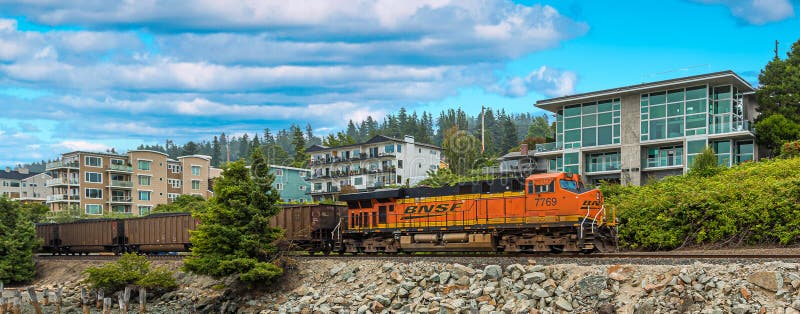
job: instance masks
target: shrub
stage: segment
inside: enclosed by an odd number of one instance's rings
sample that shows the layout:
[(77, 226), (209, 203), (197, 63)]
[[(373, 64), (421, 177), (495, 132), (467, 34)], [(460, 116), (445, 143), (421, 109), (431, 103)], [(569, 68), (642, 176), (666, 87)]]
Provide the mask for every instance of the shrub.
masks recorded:
[(691, 169), (692, 174), (701, 176), (705, 177), (713, 175), (717, 173), (720, 169), (718, 164), (718, 160), (714, 152), (710, 147), (706, 147), (704, 151), (700, 154), (695, 156)]
[(794, 140), (796, 141), (788, 142), (782, 145), (780, 157), (785, 158), (792, 158), (800, 156), (800, 140)]
[(106, 291), (117, 291), (122, 289), (128, 285), (134, 284), (148, 289), (157, 291), (174, 289), (177, 285), (170, 271), (165, 268), (150, 269), (150, 263), (144, 256), (140, 256), (132, 253), (128, 253), (119, 258), (116, 262), (106, 264), (99, 267), (89, 267), (84, 272), (86, 276), (85, 280), (93, 289), (103, 289)]
[(606, 207), (616, 207), (620, 222), (619, 233), (620, 244), (627, 247), (654, 250), (672, 249), (690, 244), (710, 244), (732, 246), (743, 244), (776, 243), (785, 245), (799, 243), (800, 230), (800, 158), (770, 160), (754, 163), (747, 163), (729, 168), (718, 169), (718, 173), (707, 177), (694, 175), (668, 177), (655, 183), (639, 187), (626, 187), (618, 189), (615, 194), (606, 195)]
[(0, 196), (0, 282), (25, 282), (33, 279), (35, 275), (35, 264), (33, 258), (33, 250), (39, 246), (39, 242), (35, 236), (34, 221), (39, 219), (42, 213), (39, 206), (23, 206), (19, 202), (8, 199), (4, 196)]

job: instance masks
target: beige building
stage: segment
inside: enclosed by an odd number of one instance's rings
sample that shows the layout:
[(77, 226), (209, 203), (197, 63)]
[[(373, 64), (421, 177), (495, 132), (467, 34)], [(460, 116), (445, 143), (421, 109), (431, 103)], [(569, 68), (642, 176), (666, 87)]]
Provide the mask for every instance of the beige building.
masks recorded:
[(169, 203), (182, 194), (196, 194), (206, 198), (211, 194), (207, 191), (211, 157), (198, 155), (180, 157), (176, 160), (170, 159), (165, 153), (145, 150), (132, 150), (125, 155), (85, 152), (79, 151), (63, 154), (61, 160), (48, 164), (46, 169), (53, 178), (46, 182), (52, 193), (47, 198), (47, 203), (52, 211), (60, 211), (69, 210), (73, 213), (81, 213), (89, 215), (102, 215), (106, 213), (117, 213), (137, 215), (148, 215), (156, 205)]
[(51, 178), (45, 173), (31, 173), (28, 169), (22, 168), (15, 169), (7, 168), (4, 170), (0, 170), (0, 196), (4, 196), (11, 199), (27, 203), (44, 203), (47, 195), (49, 195), (49, 190), (46, 186), (46, 181)]

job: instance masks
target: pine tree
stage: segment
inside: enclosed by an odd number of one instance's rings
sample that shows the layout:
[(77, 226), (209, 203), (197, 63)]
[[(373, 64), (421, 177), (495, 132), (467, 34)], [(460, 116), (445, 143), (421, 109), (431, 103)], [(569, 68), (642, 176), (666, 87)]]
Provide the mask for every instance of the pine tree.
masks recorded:
[(246, 132), (240, 139), (238, 145), (238, 158), (236, 159), (243, 159), (247, 162), (249, 161), (250, 149), (251, 145), (250, 141), (249, 136)]
[(212, 153), (211, 155), (212, 159), (211, 164), (216, 167), (220, 165), (222, 157), (221, 155), (221, 151), (220, 142), (217, 136), (214, 136), (212, 144)]
[(303, 168), (307, 167), (309, 160), (305, 152), (306, 146), (306, 140), (302, 131), (299, 126), (293, 125), (291, 126), (292, 134), (292, 143), (295, 152), (293, 164), (294, 167)]

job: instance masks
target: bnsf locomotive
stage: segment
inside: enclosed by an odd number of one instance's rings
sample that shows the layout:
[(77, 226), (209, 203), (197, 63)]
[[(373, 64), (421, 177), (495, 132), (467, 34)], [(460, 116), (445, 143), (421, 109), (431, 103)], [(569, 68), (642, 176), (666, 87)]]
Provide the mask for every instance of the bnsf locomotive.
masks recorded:
[(536, 174), (524, 179), (502, 179), (438, 188), (424, 188), (393, 189), (342, 195), (339, 199), (348, 203), (347, 217), (343, 223), (347, 228), (337, 228), (335, 251), (355, 253), (437, 251), (564, 252), (603, 252), (613, 248), (613, 219), (608, 219), (603, 203), (603, 196), (599, 190), (584, 188), (578, 175), (563, 173)]

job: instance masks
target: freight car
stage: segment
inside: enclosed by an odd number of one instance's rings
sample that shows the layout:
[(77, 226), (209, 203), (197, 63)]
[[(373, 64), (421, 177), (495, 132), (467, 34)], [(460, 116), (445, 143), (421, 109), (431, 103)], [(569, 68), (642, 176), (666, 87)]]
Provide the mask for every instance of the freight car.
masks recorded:
[(341, 195), (339, 199), (348, 203), (347, 217), (340, 224), (347, 227), (337, 229), (339, 241), (335, 250), (342, 252), (357, 253), (437, 251), (563, 252), (586, 252), (606, 251), (613, 248), (613, 219), (608, 219), (600, 190), (584, 188), (577, 174), (557, 173), (533, 174), (525, 179), (502, 179), (438, 188), (425, 188), (389, 189)]
[(282, 209), (277, 215), (270, 218), (270, 227), (278, 227), (284, 230), (284, 238), (295, 247), (307, 251), (312, 255), (318, 252), (328, 255), (333, 249), (336, 243), (333, 238), (334, 230), (342, 218), (346, 216), (347, 207), (339, 205), (316, 205), (307, 204), (303, 205), (284, 205)]
[(188, 251), (190, 246), (189, 237), (189, 231), (196, 229), (197, 221), (188, 213), (167, 213), (150, 215), (145, 217), (126, 219), (86, 219), (68, 223), (54, 224), (36, 224), (37, 237), (42, 240), (42, 251), (57, 254), (84, 254), (104, 252), (112, 252), (116, 254), (126, 252), (149, 253)]

